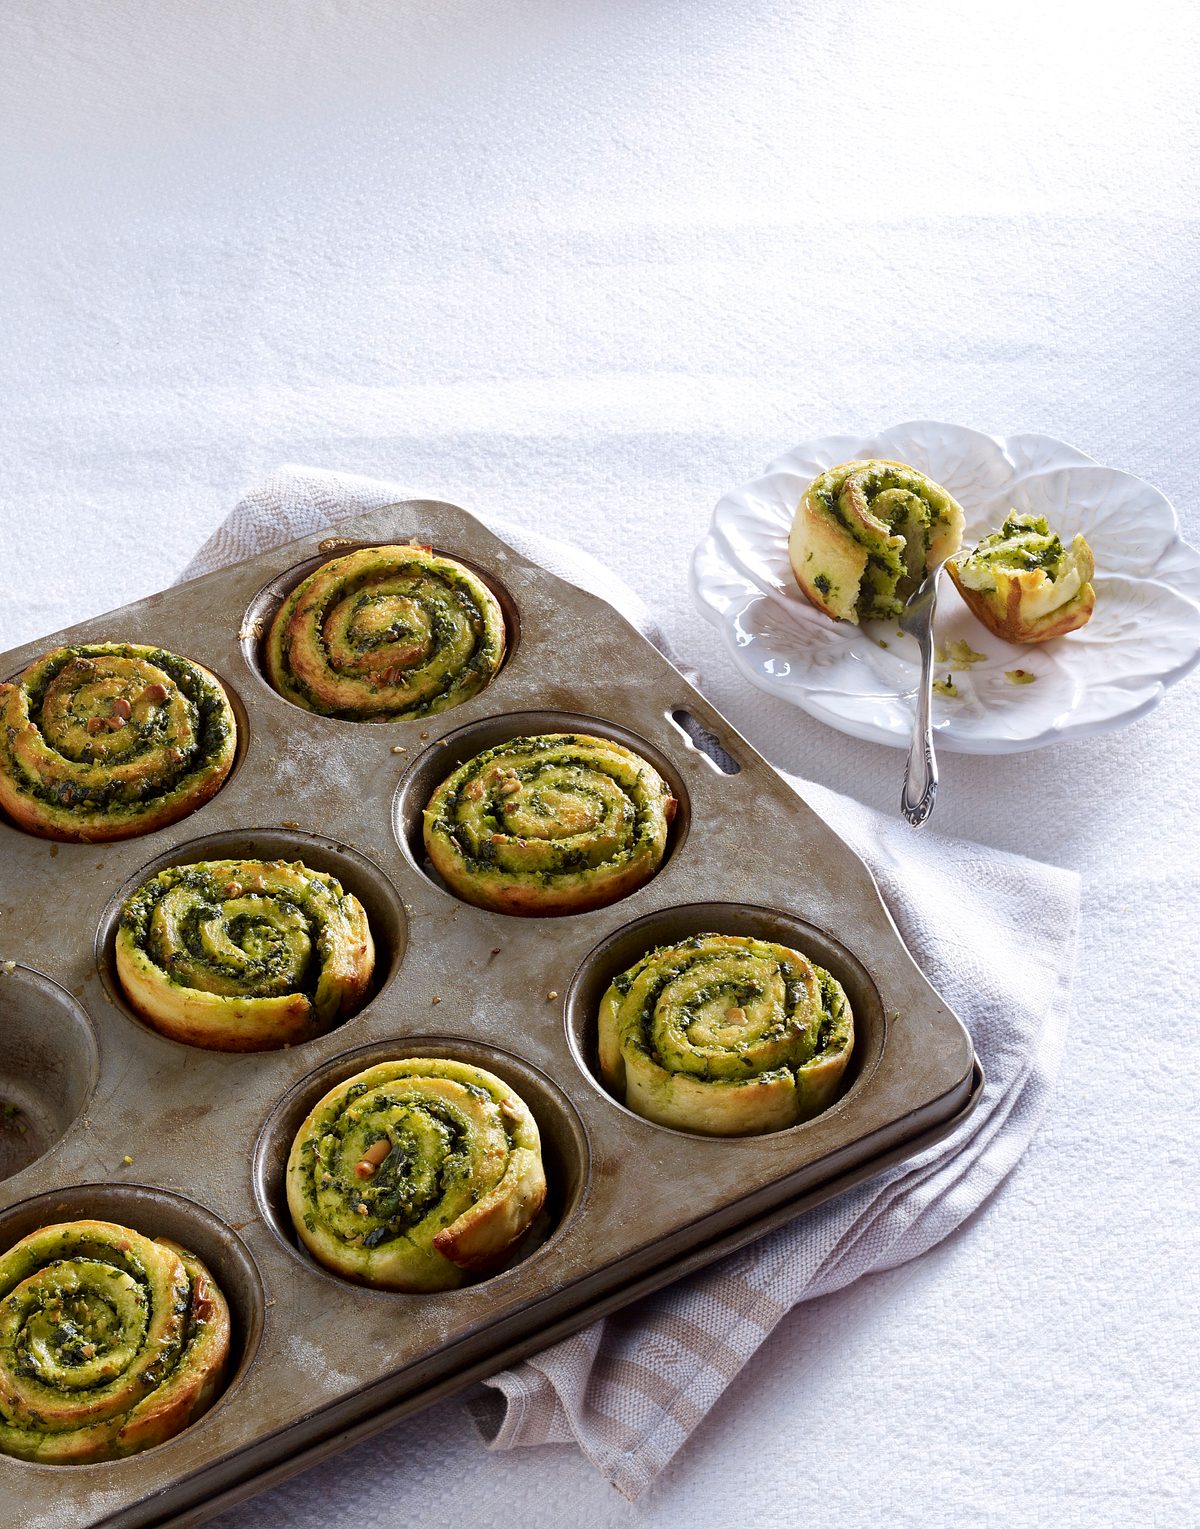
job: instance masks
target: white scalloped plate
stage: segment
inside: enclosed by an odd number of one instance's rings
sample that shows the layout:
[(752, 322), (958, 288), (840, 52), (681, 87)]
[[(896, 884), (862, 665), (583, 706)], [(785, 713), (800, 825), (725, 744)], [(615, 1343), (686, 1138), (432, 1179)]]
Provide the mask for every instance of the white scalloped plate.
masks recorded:
[[(936, 678), (952, 675), (957, 697), (933, 696), (938, 749), (967, 753), (1018, 752), (1126, 726), (1149, 711), (1200, 659), (1200, 553), (1180, 538), (1174, 509), (1160, 491), (1134, 476), (1104, 467), (1059, 440), (1031, 433), (1001, 439), (952, 424), (911, 421), (870, 437), (829, 436), (806, 441), (774, 463), (765, 475), (723, 496), (692, 562), (692, 592), (699, 609), (723, 633), (737, 666), (753, 683), (841, 731), (869, 741), (908, 747), (918, 671), (915, 640), (898, 633), (896, 622), (834, 623), (809, 604), (791, 575), (786, 540), (803, 488), (824, 469), (849, 459), (881, 457), (907, 462), (946, 487), (965, 509), (967, 548), (1001, 524), (1010, 508), (1044, 515), (1065, 542), (1082, 530), (1096, 555), (1096, 609), (1087, 627), (1045, 644), (1018, 647), (993, 636), (967, 609), (948, 577), (941, 581), (935, 639), (941, 644), (960, 638), (986, 657), (968, 667), (938, 663)], [(1031, 684), (1015, 684), (1005, 676), (1017, 668), (1037, 676)]]

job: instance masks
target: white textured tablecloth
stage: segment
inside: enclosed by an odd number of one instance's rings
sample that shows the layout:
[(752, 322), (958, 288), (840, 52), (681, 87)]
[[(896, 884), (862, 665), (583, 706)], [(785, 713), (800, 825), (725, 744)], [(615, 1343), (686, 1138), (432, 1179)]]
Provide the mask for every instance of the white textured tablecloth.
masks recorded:
[[(743, 686), (686, 600), (686, 559), (718, 495), (804, 435), (937, 416), (996, 431), (1045, 430), (1162, 485), (1199, 537), (1195, 429), (1199, 18), (1193, 5), (904, 4), (577, 0), (170, 4), (12, 0), (0, 10), (0, 570), (0, 644), (19, 642), (168, 584), (246, 486), (285, 459), (373, 474), (568, 538), (600, 557), (653, 604), (676, 650), (703, 669), (709, 695), (776, 764), (882, 807), (895, 800), (899, 756), (837, 735)], [(1198, 684), (1191, 681), (1132, 731), (1022, 757), (945, 759), (938, 828), (1082, 870), (1085, 906), (1074, 1024), (1047, 1125), (996, 1200), (929, 1258), (811, 1305), (786, 1321), (649, 1494), (629, 1506), (568, 1449), (488, 1454), (449, 1405), (227, 1516), (236, 1524), (695, 1525), (1182, 1525), (1198, 1515), (1196, 1348), (1195, 948)]]

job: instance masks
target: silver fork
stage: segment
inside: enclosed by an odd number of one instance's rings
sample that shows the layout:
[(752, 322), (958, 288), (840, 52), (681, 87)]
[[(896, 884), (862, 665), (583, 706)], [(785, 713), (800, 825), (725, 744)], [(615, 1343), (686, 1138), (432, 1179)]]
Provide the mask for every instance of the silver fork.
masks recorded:
[(947, 559), (943, 559), (933, 566), (908, 601), (899, 619), (899, 628), (917, 640), (920, 657), (920, 669), (913, 734), (905, 770), (901, 799), (901, 812), (912, 826), (921, 827), (933, 812), (938, 784), (938, 772), (934, 748), (931, 715), (931, 696), (934, 658), (933, 625), (937, 599), (938, 581)]

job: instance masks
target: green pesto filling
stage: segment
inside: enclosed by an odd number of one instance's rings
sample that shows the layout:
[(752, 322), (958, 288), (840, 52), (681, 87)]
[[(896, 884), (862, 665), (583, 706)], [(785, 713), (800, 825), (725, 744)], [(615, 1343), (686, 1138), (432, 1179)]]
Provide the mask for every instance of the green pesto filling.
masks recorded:
[[(353, 1233), (353, 1240), (368, 1249), (403, 1236), (432, 1213), (454, 1187), (467, 1182), (472, 1174), (469, 1126), (448, 1101), (402, 1099), (381, 1091), (371, 1099), (371, 1115), (395, 1112), (386, 1125), (379, 1124), (373, 1141), (389, 1141), (389, 1152), (367, 1181), (356, 1177), (342, 1148), (347, 1137), (360, 1123), (347, 1108), (366, 1090), (366, 1085), (355, 1085), (343, 1098), (334, 1117), (323, 1122), (317, 1134), (305, 1141), (301, 1150), (306, 1198), (314, 1204), (320, 1196), (332, 1196), (346, 1204), (367, 1207), (360, 1223), (369, 1230)], [(481, 1098), (490, 1098), (486, 1090), (465, 1083), (461, 1086)], [(419, 1115), (425, 1130), (418, 1132), (410, 1122)]]
[[(624, 999), (647, 967), (666, 956), (667, 962), (639, 998), (639, 1010), (625, 1038), (630, 1046), (667, 1071), (674, 1070), (655, 1044), (655, 1013), (666, 989), (698, 964), (713, 964), (713, 977), (677, 1005), (676, 1028), (686, 1031), (706, 1005), (718, 999), (730, 1007), (743, 1007), (766, 995), (759, 981), (736, 971), (741, 962), (763, 955), (761, 949), (713, 952), (705, 947), (710, 936), (697, 935), (671, 946), (658, 947), (629, 970), (614, 977), (610, 985)], [(798, 1073), (810, 1062), (845, 1049), (853, 1023), (846, 996), (834, 977), (814, 964), (822, 1002), (816, 1027), (810, 1025), (806, 985), (799, 975), (781, 966), (785, 993), (783, 1011), (772, 1026), (756, 1032), (734, 1048), (744, 1053), (738, 1058), (751, 1074), (745, 1082)], [(791, 1054), (785, 1063), (763, 1068), (758, 1065), (752, 1049), (788, 1038)], [(736, 1082), (708, 1060), (687, 1069), (689, 1075), (708, 1082)]]
[[(951, 524), (950, 501), (943, 491), (923, 476), (886, 465), (852, 472), (858, 487), (862, 490), (869, 511), (885, 529), (875, 533), (847, 513), (840, 500), (851, 471), (830, 470), (813, 493), (828, 516), (852, 539), (867, 550), (867, 559), (854, 607), (859, 620), (899, 617), (906, 601), (916, 589), (927, 568), (934, 528)], [(825, 598), (832, 592), (829, 580), (823, 575), (813, 582)], [(903, 538), (902, 547), (889, 546), (886, 536)]]
[(972, 553), (958, 564), (959, 574), (970, 588), (986, 591), (995, 589), (994, 568), (1015, 572), (1044, 570), (1051, 582), (1056, 581), (1062, 571), (1066, 554), (1059, 536), (1052, 532), (1045, 517), (1019, 513), (1013, 509), (1006, 518), (1000, 530), (982, 539)]
[[(109, 1385), (123, 1385), (123, 1376), (104, 1369), (106, 1357), (133, 1344), (138, 1348), (152, 1302), (145, 1271), (133, 1256), (114, 1263), (114, 1250), (102, 1244), (80, 1243), (68, 1229), (62, 1235), (65, 1256), (31, 1265), (47, 1276), (61, 1270), (64, 1285), (44, 1291), (37, 1305), (26, 1311), (11, 1338), (14, 1373), (48, 1396), (102, 1395)], [(185, 1270), (172, 1310), (188, 1320), (181, 1338), (168, 1344), (142, 1372), (142, 1384), (147, 1392), (159, 1386), (180, 1362), (181, 1355), (204, 1325), (190, 1320), (193, 1290), (192, 1276)], [(116, 1282), (126, 1277), (134, 1281), (134, 1289), (111, 1293), (97, 1281)], [(27, 1427), (43, 1427), (43, 1415), (27, 1407)], [(88, 1265), (110, 1265), (102, 1271)]]
[[(552, 769), (576, 769), (585, 776), (593, 771), (603, 772), (603, 757), (560, 751), (583, 741), (575, 733), (517, 738), (495, 746), (473, 757), (455, 788), (446, 795), (430, 828), (451, 841), (467, 868), (488, 871), (497, 867), (497, 847), (485, 836), (475, 844), (457, 820), (468, 786), (494, 763), (504, 764), (514, 752), (524, 756), (546, 753), (555, 756), (546, 763)], [(608, 777), (625, 791), (634, 816), (623, 843), (617, 851), (598, 864), (583, 849), (540, 843), (553, 862), (547, 869), (507, 873), (549, 887), (565, 878), (600, 868), (617, 869), (637, 857), (654, 842), (657, 824), (653, 809), (659, 798), (648, 800), (636, 789), (641, 776), (629, 787), (614, 775)], [(531, 785), (530, 804), (537, 807), (537, 765), (530, 776), (527, 759), (522, 757), (523, 785)], [(572, 789), (582, 796), (598, 802), (603, 801), (600, 791), (589, 787), (586, 779), (572, 781)], [(495, 813), (484, 813), (483, 825), (498, 833), (504, 825)]]
[[(408, 562), (387, 568), (388, 580), (412, 573), (426, 581), (426, 586), (409, 592), (408, 597), (420, 602), (429, 617), (432, 652), (413, 672), (435, 666), (440, 653), (454, 640), (458, 627), (439, 599), (449, 599), (460, 609), (473, 635), (473, 646), (457, 668), (448, 671), (427, 694), (389, 715), (404, 719), (415, 719), (440, 710), (439, 704), (458, 689), (475, 690), (494, 673), (502, 650), (496, 633), (492, 630), (471, 579), (450, 569), (432, 569), (422, 562)], [(291, 667), (292, 633), (285, 627), (279, 648), (292, 686), (305, 697), (305, 704), (318, 714), (344, 720), (360, 720), (361, 708), (343, 708), (325, 703), (300, 684)], [(311, 618), (316, 631), (321, 631), (330, 608), (371, 587), (380, 578), (379, 568), (367, 568), (330, 590)], [(390, 631), (378, 634), (361, 644), (362, 651), (373, 651), (415, 631), (398, 622)], [(359, 676), (362, 686), (385, 697), (392, 687), (379, 677)], [(303, 583), (291, 598), (291, 608), (298, 604), (304, 589)], [(330, 672), (338, 672), (325, 656)], [(388, 597), (374, 594), (370, 599), (381, 600)], [(436, 580), (433, 590), (427, 585)]]
[[(77, 658), (121, 657), (144, 660), (165, 671), (175, 683), (191, 708), (195, 739), (165, 791), (161, 782), (112, 780), (90, 786), (70, 779), (49, 784), (29, 775), (13, 754), (14, 728), (5, 729), (5, 751), (13, 779), (22, 793), (54, 807), (102, 815), (113, 814), (161, 799), (183, 789), (191, 777), (207, 768), (225, 750), (231, 731), (227, 701), (222, 689), (186, 659), (162, 649), (142, 650), (130, 644), (85, 644), (68, 647), (47, 665), (28, 692), (28, 711), (32, 724), (40, 728), (43, 702), (50, 685), (63, 668)], [(130, 724), (146, 752), (156, 746), (167, 725), (166, 714), (161, 712), (144, 724)], [(87, 765), (95, 761), (87, 758), (80, 763)], [(137, 760), (134, 753), (125, 762)]]
[[(283, 991), (301, 993), (314, 1000), (328, 951), (329, 932), (322, 910), (314, 906), (316, 898), (273, 890), (251, 895), (260, 896), (277, 908), (295, 910), (306, 922), (310, 946), (306, 959), (299, 965), (284, 936), (267, 918), (242, 912), (225, 922), (224, 931), (242, 953), (250, 956), (242, 975), (242, 996), (254, 996)], [(225, 867), (218, 876), (201, 863), (166, 868), (143, 884), (123, 904), (118, 923), (146, 953), (169, 981), (183, 987), (194, 987), (173, 969), (178, 958), (173, 952), (156, 949), (150, 922), (161, 899), (177, 887), (195, 892), (197, 903), (186, 911), (179, 925), (180, 946), (190, 963), (217, 974), (228, 972), (204, 946), (202, 928), (205, 924), (222, 917), (223, 889), (235, 871)], [(336, 908), (347, 914), (349, 900), (339, 884), (332, 878), (321, 886)]]

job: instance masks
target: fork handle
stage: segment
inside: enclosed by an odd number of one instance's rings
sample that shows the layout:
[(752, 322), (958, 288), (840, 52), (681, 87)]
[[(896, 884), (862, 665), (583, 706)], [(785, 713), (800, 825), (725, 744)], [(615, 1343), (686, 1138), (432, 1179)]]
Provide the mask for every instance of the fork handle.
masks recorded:
[(912, 827), (919, 827), (929, 818), (934, 806), (938, 783), (938, 772), (933, 740), (931, 709), (933, 666), (933, 622), (936, 600), (936, 588), (929, 605), (928, 616), (917, 636), (920, 659), (920, 673), (917, 690), (914, 728), (905, 770), (901, 799), (901, 811)]

